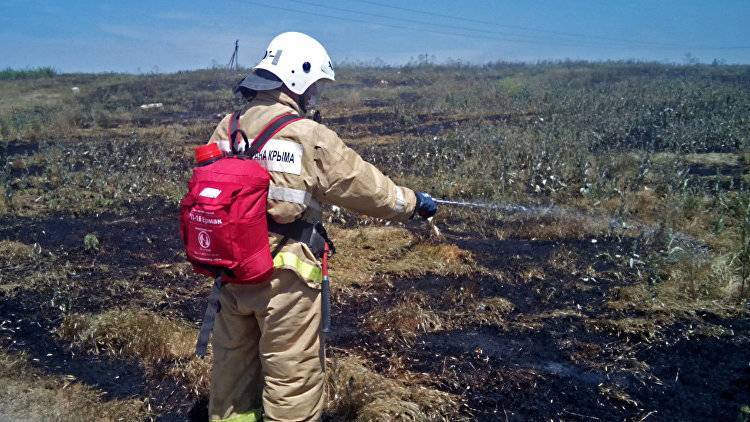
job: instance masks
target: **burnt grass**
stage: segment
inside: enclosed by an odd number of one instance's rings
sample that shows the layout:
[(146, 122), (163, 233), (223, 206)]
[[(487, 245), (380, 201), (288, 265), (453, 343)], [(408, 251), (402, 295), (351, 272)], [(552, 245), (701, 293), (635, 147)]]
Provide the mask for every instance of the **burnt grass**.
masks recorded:
[[(750, 405), (750, 319), (746, 316), (729, 319), (707, 312), (678, 313), (615, 309), (608, 305), (623, 286), (657, 282), (651, 267), (630, 268), (622, 257), (637, 253), (647, 261), (651, 251), (632, 238), (598, 237), (596, 244), (586, 240), (487, 239), (476, 233), (451, 233), (447, 241), (472, 252), (480, 265), (491, 270), (463, 277), (394, 278), (376, 274), (375, 282), (334, 291), (333, 332), (328, 339), (330, 355), (354, 353), (365, 358), (375, 371), (397, 378), (406, 373), (421, 384), (460, 396), (463, 414), (474, 420), (738, 420), (740, 407)], [(532, 147), (526, 150), (534, 160), (554, 163), (549, 175), (560, 175), (568, 169), (548, 158), (569, 143), (599, 155), (621, 147), (670, 152), (740, 152), (747, 121), (730, 117), (747, 114), (748, 67), (581, 64), (528, 68), (524, 65), (498, 65), (496, 69), (466, 68), (464, 76), (427, 67), (359, 76), (361, 69), (343, 69), (351, 83), (337, 83), (338, 92), (388, 86), (410, 88), (390, 99), (374, 96), (360, 100), (365, 109), (343, 110), (323, 121), (347, 139), (368, 139), (374, 136), (404, 137), (411, 144), (401, 163), (388, 163), (381, 145), (371, 151), (365, 143), (355, 146), (380, 166), (430, 178), (433, 167), (453, 172), (453, 160), (426, 169), (407, 152), (433, 152), (432, 144), (414, 141), (471, 132), (486, 125), (509, 130), (508, 138), (541, 145), (541, 153)], [(157, 420), (206, 420), (206, 400), (160, 370), (124, 356), (92, 353), (70, 345), (55, 333), (66, 314), (99, 313), (113, 308), (144, 309), (199, 324), (211, 282), (186, 270), (178, 236), (176, 207), (159, 198), (111, 206), (112, 212), (89, 214), (85, 211), (28, 217), (0, 215), (0, 239), (20, 241), (41, 251), (33, 260), (10, 262), (0, 259), (0, 288), (0, 348), (26, 354), (31, 364), (52, 376), (73, 379), (101, 390), (105, 400), (132, 398), (146, 400)], [(130, 172), (131, 157), (155, 155), (163, 150), (103, 129), (156, 128), (190, 123), (187, 133), (211, 126), (236, 105), (217, 90), (231, 86), (240, 75), (218, 75), (214, 71), (185, 78), (178, 75), (103, 81), (73, 107), (57, 106), (72, 116), (40, 116), (38, 110), (11, 116), (31, 123), (14, 125), (0, 144), (0, 160), (6, 197), (23, 188), (52, 189), (50, 182), (33, 181), (51, 176), (36, 155), (54, 147), (81, 151), (98, 142), (100, 155), (68, 161), (71, 171), (123, 172), (126, 177), (183, 172), (188, 160), (177, 151), (164, 165), (154, 162), (138, 173)], [(482, 309), (467, 307), (478, 316), (462, 320), (457, 326), (423, 331), (406, 340), (373, 328), (372, 319), (417, 296), (425, 300), (417, 305), (445, 318), (452, 316), (461, 293), (471, 305), (496, 296), (509, 300), (514, 308), (499, 321), (481, 323)], [(690, 163), (684, 185), (700, 190), (708, 187), (742, 191), (749, 170), (744, 158), (738, 163)], [(83, 131), (68, 140), (44, 141), (46, 135), (32, 128), (36, 118), (43, 129), (51, 121), (69, 122), (71, 129), (101, 128), (105, 138)], [(611, 324), (627, 317), (656, 325), (652, 332), (620, 332)], [(496, 86), (495, 96), (463, 98), (455, 93)], [(93, 232), (101, 243), (98, 251), (86, 250), (82, 239)], [(140, 111), (137, 105), (171, 99), (163, 109)], [(552, 264), (570, 251), (571, 266)], [(524, 171), (520, 162), (502, 170)], [(116, 154), (123, 163), (112, 160), (95, 161)], [(514, 84), (530, 88), (514, 93)], [(577, 179), (566, 182), (577, 192)], [(471, 223), (448, 220), (460, 227)], [(62, 79), (78, 86), (84, 81)]]
[[(613, 312), (605, 306), (613, 288), (628, 284), (611, 276), (618, 266), (602, 257), (604, 252), (621, 253), (632, 247), (632, 243), (621, 239), (606, 239), (595, 244), (576, 240), (563, 241), (487, 240), (457, 240), (461, 247), (472, 251), (485, 266), (513, 271), (530, 265), (543, 266), (550, 255), (559, 248), (573, 249), (600, 273), (584, 290), (578, 286), (580, 278), (558, 271), (530, 280), (505, 280), (484, 276), (457, 278), (431, 277), (395, 280), (391, 286), (367, 287), (341, 298), (334, 310), (335, 331), (330, 340), (333, 345), (345, 349), (353, 349), (369, 358), (381, 371), (388, 371), (395, 358), (413, 373), (429, 374), (431, 386), (462, 396), (466, 401), (465, 411), (478, 420), (642, 420), (736, 420), (740, 408), (750, 400), (750, 319), (725, 320), (705, 314), (702, 320), (733, 330), (732, 337), (689, 336), (685, 334), (697, 321), (681, 321), (670, 327), (658, 342), (590, 330), (587, 321), (639, 315)], [(366, 320), (374, 311), (387, 309), (415, 292), (427, 295), (430, 309), (438, 312), (447, 310), (453, 303), (445, 292), (468, 289), (478, 299), (500, 296), (510, 300), (516, 307), (503, 326), (474, 324), (458, 329), (422, 333), (412, 342), (389, 339), (384, 333), (368, 330)], [(539, 319), (534, 317), (562, 309), (580, 309), (580, 317), (565, 315)], [(523, 324), (532, 319), (542, 324), (532, 328)]]
[[(0, 293), (0, 346), (10, 352), (26, 352), (32, 364), (51, 374), (72, 379), (101, 390), (105, 399), (136, 398), (147, 401), (157, 420), (183, 420), (188, 419), (197, 399), (186, 387), (173, 378), (159, 376), (134, 359), (92, 353), (72, 347), (55, 334), (66, 314), (73, 313), (96, 313), (115, 308), (138, 307), (177, 315), (198, 322), (205, 306), (202, 277), (191, 275), (180, 281), (167, 280), (150, 266), (155, 263), (178, 263), (184, 261), (177, 233), (177, 212), (155, 201), (136, 204), (129, 212), (76, 217), (69, 215), (55, 215), (41, 219), (18, 217), (0, 219), (0, 238), (40, 245), (42, 252), (36, 261), (15, 269), (3, 269), (3, 279), (14, 279), (23, 284), (32, 273), (46, 275), (8, 293)], [(143, 295), (143, 287), (189, 293), (173, 296), (173, 301), (155, 301)], [(97, 234), (101, 246), (99, 251), (86, 251), (82, 238), (89, 233)]]
[(375, 135), (435, 135), (458, 129), (464, 126), (474, 126), (486, 123), (506, 123), (510, 121), (524, 122), (530, 118), (532, 114), (514, 115), (502, 113), (467, 117), (457, 117), (440, 114), (418, 114), (403, 120), (396, 112), (367, 111), (362, 113), (324, 119), (323, 123), (337, 128), (341, 133), (349, 138), (357, 138)]
[[(0, 297), (0, 313), (2, 317), (3, 329), (0, 335), (0, 346), (12, 353), (25, 353), (33, 366), (51, 375), (82, 383), (100, 390), (105, 400), (134, 398), (146, 401), (158, 420), (185, 420), (191, 412), (196, 400), (193, 394), (175, 380), (167, 377), (154, 377), (136, 360), (90, 353), (72, 347), (57, 336), (56, 330), (62, 321), (64, 315), (49, 305), (54, 299), (54, 293), (27, 291), (18, 293), (10, 297)], [(114, 299), (110, 305), (114, 307)]]
[[(587, 321), (639, 315), (615, 312), (605, 306), (613, 288), (635, 282), (635, 276), (611, 257), (615, 254), (626, 254), (633, 246), (631, 239), (605, 238), (595, 244), (581, 240), (533, 241), (520, 239), (492, 240), (464, 234), (447, 240), (471, 251), (484, 266), (515, 274), (528, 267), (544, 268), (544, 276), (499, 278), (484, 274), (460, 278), (428, 277), (392, 280), (358, 287), (336, 296), (333, 306), (334, 333), (327, 340), (334, 354), (343, 349), (366, 356), (378, 371), (387, 372), (392, 358), (397, 357), (409, 372), (426, 374), (426, 385), (462, 396), (467, 414), (478, 420), (506, 420), (548, 419), (587, 420), (640, 419), (647, 415), (652, 420), (735, 420), (741, 406), (750, 403), (750, 321), (746, 319), (724, 320), (707, 313), (697, 320), (677, 322), (657, 341), (591, 330)], [(17, 217), (0, 219), (0, 237), (38, 245), (44, 250), (38, 261), (16, 270), (4, 271), (4, 277), (15, 277), (22, 281), (30, 272), (62, 272), (63, 282), (52, 276), (0, 297), (0, 313), (3, 321), (0, 344), (9, 351), (27, 353), (33, 364), (53, 375), (68, 376), (104, 391), (104, 399), (132, 397), (147, 398), (157, 420), (205, 419), (205, 397), (196, 397), (173, 379), (156, 376), (133, 360), (78, 351), (54, 334), (66, 312), (100, 312), (113, 307), (135, 306), (177, 316), (197, 323), (201, 317), (207, 293), (205, 279), (189, 274), (167, 277), (152, 264), (184, 262), (176, 227), (176, 210), (154, 201), (137, 204), (125, 213), (77, 217), (60, 215), (39, 219)], [(413, 342), (394, 341), (368, 328), (366, 316), (387, 310), (412, 292), (426, 295), (433, 311), (446, 312), (452, 305), (449, 295), (462, 289), (470, 291), (476, 300), (498, 296), (510, 300), (515, 308), (501, 325), (468, 324), (458, 329), (420, 333)], [(582, 275), (548, 268), (548, 260), (559, 250), (575, 250), (579, 261), (597, 270), (596, 280), (581, 282)], [(702, 321), (734, 330), (731, 337), (685, 336), (687, 328)], [(152, 301), (141, 294), (144, 287), (170, 291), (171, 301)], [(86, 233), (96, 233), (102, 245), (99, 251), (85, 251), (82, 240)], [(554, 310), (577, 310), (579, 315), (554, 315)]]

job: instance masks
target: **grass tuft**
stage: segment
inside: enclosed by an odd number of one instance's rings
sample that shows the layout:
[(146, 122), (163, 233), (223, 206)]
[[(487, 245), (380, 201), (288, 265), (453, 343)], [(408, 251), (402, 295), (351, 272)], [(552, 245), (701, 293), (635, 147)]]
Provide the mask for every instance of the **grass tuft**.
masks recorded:
[(364, 227), (355, 229), (344, 229), (332, 230), (339, 251), (331, 261), (331, 274), (337, 285), (368, 282), (379, 276), (411, 277), (429, 274), (448, 276), (459, 276), (475, 273), (478, 269), (472, 254), (454, 245), (426, 243), (405, 229), (392, 227)]
[(461, 420), (458, 414), (461, 403), (457, 396), (419, 385), (408, 384), (379, 375), (367, 367), (363, 359), (353, 355), (331, 359), (327, 374), (329, 400), (326, 412), (333, 420), (379, 421), (384, 420), (433, 421)]
[(368, 328), (373, 332), (383, 334), (389, 342), (398, 341), (408, 344), (412, 343), (419, 334), (436, 331), (445, 328), (445, 322), (443, 316), (429, 308), (430, 299), (427, 295), (417, 292), (409, 292), (397, 303), (388, 307), (384, 310), (376, 310), (370, 313), (366, 319)]
[(0, 240), (0, 260), (10, 263), (16, 263), (20, 261), (26, 261), (31, 259), (34, 254), (34, 250), (33, 246), (21, 242), (10, 240)]
[(145, 420), (149, 414), (143, 401), (133, 399), (117, 400), (112, 399), (106, 400), (102, 398), (103, 393), (78, 382), (69, 375), (61, 377), (43, 374), (30, 365), (25, 356), (0, 352), (0, 384), (4, 385), (0, 390), (0, 419), (6, 420), (61, 420), (65, 421), (82, 420), (92, 421)]
[(660, 313), (668, 313), (675, 316), (693, 317), (698, 311), (708, 311), (718, 315), (729, 316), (737, 313), (736, 298), (741, 288), (740, 277), (732, 267), (732, 258), (724, 255), (710, 257), (701, 257), (688, 254), (670, 262), (659, 262), (661, 277), (653, 284), (640, 283), (613, 289), (612, 298), (609, 302), (609, 308), (616, 310), (635, 310)]
[(75, 314), (67, 316), (57, 331), (59, 335), (73, 344), (93, 352), (125, 356), (138, 359), (155, 376), (169, 376), (177, 380), (196, 395), (206, 394), (208, 389), (211, 360), (195, 358), (193, 353), (197, 331), (185, 322), (162, 316), (149, 311), (132, 309), (107, 311), (101, 314)]
[(65, 339), (93, 350), (138, 357), (146, 362), (157, 363), (164, 360), (185, 359), (192, 355), (195, 330), (184, 322), (164, 317), (149, 311), (130, 309), (128, 310), (111, 310), (97, 315), (86, 315), (74, 314), (66, 317), (59, 329), (59, 335)]
[(467, 289), (449, 289), (444, 296), (445, 302), (441, 305), (449, 305), (446, 310), (440, 310), (433, 308), (439, 305), (434, 298), (417, 291), (410, 291), (394, 304), (370, 312), (365, 318), (367, 328), (372, 332), (385, 336), (386, 340), (390, 342), (399, 342), (406, 345), (411, 345), (420, 334), (444, 330), (458, 330), (468, 326), (477, 325), (505, 327), (507, 315), (513, 311), (514, 307), (513, 303), (503, 297), (490, 297), (481, 299)]
[(490, 297), (477, 302), (470, 311), (467, 316), (469, 320), (482, 325), (491, 325), (502, 326), (506, 321), (506, 316), (513, 311), (515, 307), (511, 301), (501, 297)]

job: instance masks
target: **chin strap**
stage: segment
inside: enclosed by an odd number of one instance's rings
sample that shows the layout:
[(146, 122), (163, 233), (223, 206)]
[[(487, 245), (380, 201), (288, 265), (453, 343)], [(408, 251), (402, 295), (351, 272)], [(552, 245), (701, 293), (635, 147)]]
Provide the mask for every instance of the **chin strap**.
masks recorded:
[(305, 112), (305, 117), (318, 123), (322, 123), (322, 117), (320, 111), (316, 109), (312, 109), (310, 110)]

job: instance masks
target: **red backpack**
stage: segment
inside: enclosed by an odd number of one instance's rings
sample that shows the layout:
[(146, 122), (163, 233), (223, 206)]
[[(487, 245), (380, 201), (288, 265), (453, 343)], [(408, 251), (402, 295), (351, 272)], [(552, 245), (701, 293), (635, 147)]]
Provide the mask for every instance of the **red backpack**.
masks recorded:
[[(266, 280), (273, 270), (273, 261), (268, 241), (267, 200), (270, 178), (268, 172), (252, 158), (261, 150), (267, 141), (285, 126), (303, 118), (290, 114), (282, 115), (272, 120), (250, 145), (246, 134), (239, 127), (239, 113), (232, 113), (228, 131), (231, 153), (194, 169), (192, 177), (188, 184), (188, 192), (181, 202), (180, 231), (188, 259), (196, 272), (210, 276), (222, 275), (222, 283), (258, 283)], [(240, 152), (236, 142), (239, 134), (245, 143), (244, 151)]]

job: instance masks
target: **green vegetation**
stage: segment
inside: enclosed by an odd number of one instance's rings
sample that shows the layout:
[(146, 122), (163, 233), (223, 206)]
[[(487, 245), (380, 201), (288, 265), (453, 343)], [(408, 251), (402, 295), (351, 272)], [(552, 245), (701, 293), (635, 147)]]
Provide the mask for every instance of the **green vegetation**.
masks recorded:
[(3, 70), (0, 70), (0, 80), (12, 80), (27, 79), (50, 78), (56, 76), (57, 72), (51, 67), (42, 67), (24, 70), (16, 70), (9, 67)]
[(98, 251), (100, 243), (96, 235), (92, 233), (90, 233), (85, 236), (84, 235), (83, 243), (86, 250), (91, 252)]

